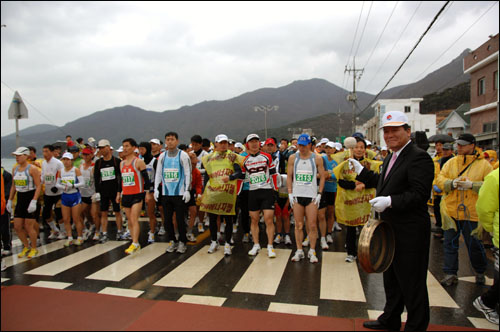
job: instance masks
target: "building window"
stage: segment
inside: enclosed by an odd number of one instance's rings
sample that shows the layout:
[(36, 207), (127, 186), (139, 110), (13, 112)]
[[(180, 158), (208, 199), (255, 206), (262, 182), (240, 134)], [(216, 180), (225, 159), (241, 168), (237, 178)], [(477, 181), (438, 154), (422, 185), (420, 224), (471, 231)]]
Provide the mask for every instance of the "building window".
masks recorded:
[(485, 93), (485, 79), (484, 77), (478, 80), (478, 95), (481, 96), (479, 95), (484, 95)]
[(483, 126), (483, 133), (487, 133), (494, 132), (496, 131), (497, 123), (495, 120), (494, 122), (484, 123)]
[(411, 111), (411, 107), (409, 106), (405, 106), (404, 109), (405, 114), (406, 113), (410, 113)]
[(497, 91), (498, 89), (498, 71), (495, 71), (494, 74), (494, 90)]

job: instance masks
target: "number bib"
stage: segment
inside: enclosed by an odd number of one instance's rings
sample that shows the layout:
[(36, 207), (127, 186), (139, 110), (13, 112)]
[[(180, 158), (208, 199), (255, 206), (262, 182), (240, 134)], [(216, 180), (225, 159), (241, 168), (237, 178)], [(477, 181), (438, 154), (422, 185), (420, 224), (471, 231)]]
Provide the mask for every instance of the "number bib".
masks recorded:
[(70, 176), (64, 176), (62, 177), (61, 178), (61, 182), (64, 184), (74, 184), (75, 182), (75, 181), (74, 177)]
[(131, 186), (135, 186), (135, 181), (134, 172), (125, 172), (127, 173), (122, 173), (122, 177), (123, 185), (124, 187)]
[(299, 170), (296, 172), (295, 179), (297, 185), (306, 186), (311, 185), (313, 180), (313, 172), (311, 171), (303, 170)]
[(179, 171), (178, 169), (168, 168), (164, 168), (163, 175), (165, 184), (166, 183), (174, 183), (179, 182)]
[(115, 175), (115, 171), (114, 167), (105, 167), (107, 168), (103, 168), (99, 171), (101, 172), (101, 177), (102, 181), (106, 181), (113, 180), (117, 177)]
[(23, 173), (17, 173), (14, 177), (14, 184), (17, 190), (29, 189), (28, 188), (28, 177)]
[(266, 174), (263, 172), (259, 172), (251, 174), (249, 180), (250, 180), (250, 184), (255, 185), (261, 185), (267, 183), (267, 179), (268, 181)]
[(55, 176), (51, 174), (47, 174), (46, 176), (45, 174), (45, 184), (51, 184), (55, 183)]

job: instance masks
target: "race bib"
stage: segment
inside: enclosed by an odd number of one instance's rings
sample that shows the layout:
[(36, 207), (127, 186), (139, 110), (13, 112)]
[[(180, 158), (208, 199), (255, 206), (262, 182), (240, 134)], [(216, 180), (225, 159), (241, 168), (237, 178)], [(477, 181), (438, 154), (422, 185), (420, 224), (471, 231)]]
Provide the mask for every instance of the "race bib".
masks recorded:
[(103, 168), (99, 171), (101, 172), (101, 177), (102, 181), (106, 181), (113, 180), (117, 177), (115, 175), (115, 171), (114, 167), (105, 167), (107, 168)]
[(75, 181), (74, 177), (70, 176), (66, 177), (61, 177), (61, 182), (64, 184), (74, 184), (75, 182)]
[(27, 188), (28, 186), (28, 180), (27, 176), (23, 173), (19, 173), (15, 175), (14, 179), (14, 183), (16, 187), (16, 188), (21, 189)]
[(168, 168), (164, 168), (163, 174), (164, 182), (167, 183), (172, 183), (179, 182), (179, 170), (177, 169)]
[(311, 171), (302, 170), (298, 170), (295, 175), (295, 180), (297, 185), (311, 185), (313, 180), (313, 172)]
[(250, 184), (254, 185), (258, 185), (267, 183), (267, 177), (265, 173), (263, 172), (258, 172), (250, 175)]
[(135, 181), (134, 172), (125, 172), (127, 173), (122, 173), (122, 177), (123, 185), (124, 187), (131, 186), (135, 186)]
[(44, 180), (46, 184), (51, 184), (55, 183), (55, 176), (51, 174), (47, 174), (46, 176), (45, 174), (45, 178)]

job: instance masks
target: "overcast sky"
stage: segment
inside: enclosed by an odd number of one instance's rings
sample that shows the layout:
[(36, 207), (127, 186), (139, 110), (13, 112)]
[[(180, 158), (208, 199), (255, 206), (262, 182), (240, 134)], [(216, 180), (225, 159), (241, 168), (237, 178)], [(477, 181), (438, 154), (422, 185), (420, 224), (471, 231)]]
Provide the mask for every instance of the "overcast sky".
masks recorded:
[[(265, 87), (280, 87), (297, 80), (322, 78), (347, 89), (352, 89), (352, 80), (348, 81), (344, 73), (346, 64), (352, 65), (352, 57), (356, 54), (356, 66), (366, 69), (357, 86), (358, 90), (374, 94), (379, 92), (407, 55), (445, 2), (285, 2), (189, 3), (159, 2), (17, 2), (1, 1), (1, 136), (15, 132), (15, 121), (7, 119), (7, 111), (16, 89), (27, 102), (30, 119), (20, 121), (20, 130), (36, 124), (52, 124), (60, 126), (97, 111), (128, 104), (152, 111), (173, 110), (185, 105), (192, 105), (207, 100), (224, 100)], [(488, 40), (488, 36), (499, 33), (498, 1), (451, 2), (389, 87), (412, 83), (453, 60), (466, 48), (475, 49)], [(481, 20), (471, 27), (485, 13)]]

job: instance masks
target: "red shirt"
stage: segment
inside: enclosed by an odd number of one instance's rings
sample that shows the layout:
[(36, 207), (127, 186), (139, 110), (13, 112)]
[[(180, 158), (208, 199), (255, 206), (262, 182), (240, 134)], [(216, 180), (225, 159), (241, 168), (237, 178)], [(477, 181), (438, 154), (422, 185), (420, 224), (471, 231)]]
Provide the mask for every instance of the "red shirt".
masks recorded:
[(201, 195), (203, 189), (201, 172), (195, 167), (193, 167), (192, 174), (192, 187), (197, 195)]

